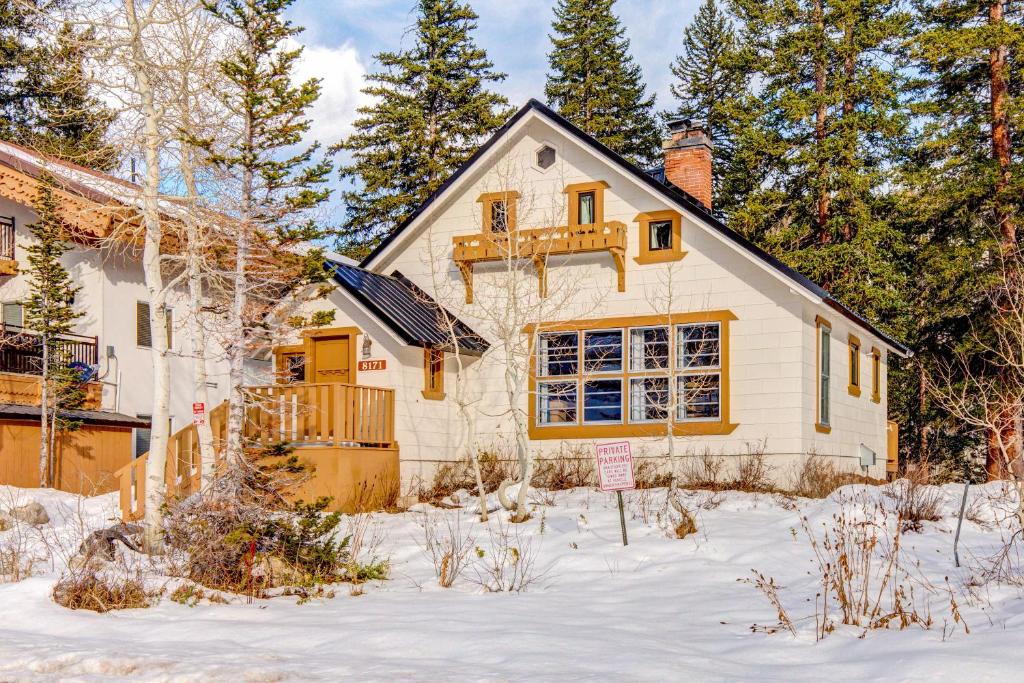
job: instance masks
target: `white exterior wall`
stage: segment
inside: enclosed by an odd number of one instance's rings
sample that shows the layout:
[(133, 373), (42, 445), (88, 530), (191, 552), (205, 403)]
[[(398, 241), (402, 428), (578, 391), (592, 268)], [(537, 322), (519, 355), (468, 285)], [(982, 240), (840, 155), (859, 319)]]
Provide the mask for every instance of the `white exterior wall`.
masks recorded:
[[(537, 118), (501, 146), (499, 162), (473, 176), (464, 177), (432, 211), (430, 223), (417, 230), (409, 229), (371, 269), (385, 274), (400, 271), (493, 344), (495, 336), (479, 307), (493, 295), (494, 285), (508, 281), (502, 265), (476, 264), (474, 284), (476, 304), (465, 305), (463, 281), (452, 259), (452, 237), (481, 232), (481, 205), (476, 200), (483, 192), (520, 191), (518, 228), (567, 224), (564, 188), (567, 184), (604, 180), (610, 184), (604, 192), (604, 219), (627, 224), (626, 292), (618, 292), (612, 258), (607, 252), (549, 258), (548, 285), (554, 300), (565, 283), (579, 283), (574, 297), (553, 302), (557, 309), (542, 317), (546, 322), (667, 313), (657, 298), (665, 292), (668, 269), (673, 268), (674, 313), (729, 309), (737, 318), (730, 324), (731, 422), (739, 425), (731, 434), (677, 437), (677, 452), (741, 455), (762, 442), (779, 478), (786, 478), (809, 451), (842, 457), (844, 465), (853, 467), (861, 441), (877, 452), (880, 462), (869, 474), (884, 475), (885, 439), (885, 390), (880, 405), (870, 401), (870, 355), (862, 356), (862, 381), (866, 388), (858, 400), (846, 395), (846, 320), (833, 310), (833, 432), (828, 435), (815, 433), (814, 311), (815, 304), (797, 285), (725, 241), (721, 236), (683, 211), (682, 244), (686, 257), (675, 264), (640, 265), (634, 261), (639, 249), (638, 213), (674, 208), (657, 194)], [(486, 446), (488, 438), (509, 438), (508, 418), (498, 418), (504, 404), (501, 350), (493, 348), (481, 363), (478, 382), (484, 395), (479, 407), (478, 442)], [(400, 441), (403, 462), (445, 460), (457, 455), (442, 448), (454, 441), (431, 423), (424, 432), (406, 436), (427, 449)], [(545, 172), (533, 165), (535, 151), (546, 142), (558, 149), (558, 162)], [(633, 438), (634, 451), (657, 455), (665, 452), (664, 437), (653, 439)], [(421, 354), (417, 348), (412, 373), (404, 381), (410, 395), (422, 388)], [(856, 329), (866, 355), (873, 344), (883, 350), (883, 388), (885, 380), (883, 346), (863, 329)], [(557, 439), (532, 442), (539, 453), (549, 453), (566, 445)], [(535, 289), (532, 266), (523, 269)], [(461, 428), (457, 420), (447, 425), (452, 432)]]
[[(74, 325), (74, 333), (98, 337), (100, 376), (103, 383), (103, 408), (132, 416), (152, 414), (153, 373), (150, 349), (139, 347), (136, 342), (136, 303), (149, 301), (138, 254), (123, 254), (75, 245), (63, 258), (63, 263), (80, 289), (74, 307), (84, 314)], [(187, 308), (184, 291), (172, 293), (169, 305), (173, 310), (173, 344), (170, 357), (172, 430), (176, 431), (192, 420), (193, 384), (193, 360), (187, 324)], [(19, 264), (19, 274), (0, 278), (0, 302), (21, 301), (28, 293), (30, 284), (25, 246), (31, 239), (27, 226), (35, 221), (35, 215), (28, 207), (0, 198), (0, 216), (15, 216), (16, 234), (15, 257)], [(211, 408), (227, 398), (227, 367), (214, 343), (207, 364), (210, 384), (209, 393)], [(107, 354), (112, 345), (114, 354)]]

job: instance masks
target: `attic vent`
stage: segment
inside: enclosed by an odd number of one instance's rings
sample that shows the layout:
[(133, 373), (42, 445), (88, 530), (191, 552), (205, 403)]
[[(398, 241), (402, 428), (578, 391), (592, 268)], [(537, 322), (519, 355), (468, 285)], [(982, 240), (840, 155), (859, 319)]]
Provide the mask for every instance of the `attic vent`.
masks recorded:
[(542, 169), (546, 169), (550, 167), (555, 163), (556, 153), (555, 149), (547, 145), (538, 150), (536, 155), (537, 165)]

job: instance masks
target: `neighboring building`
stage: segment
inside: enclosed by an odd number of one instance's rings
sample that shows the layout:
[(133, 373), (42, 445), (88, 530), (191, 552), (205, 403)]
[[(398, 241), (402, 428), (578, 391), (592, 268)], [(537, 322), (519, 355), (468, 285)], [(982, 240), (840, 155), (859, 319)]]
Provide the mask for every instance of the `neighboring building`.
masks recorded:
[[(438, 464), (461, 456), (465, 431), (452, 395), (457, 360), (438, 316), (413, 312), (411, 302), (437, 301), (463, 326), (460, 356), (474, 374), (477, 445), (511, 444), (511, 418), (505, 392), (505, 348), (499, 328), (525, 314), (519, 363), (530, 363), (529, 381), (518, 407), (529, 422), (530, 447), (542, 456), (603, 441), (629, 440), (637, 454), (663, 456), (670, 427), (680, 454), (740, 455), (761, 447), (780, 478), (811, 452), (829, 457), (845, 469), (884, 478), (893, 426), (886, 421), (888, 354), (908, 355), (907, 348), (834, 299), (826, 291), (727, 228), (711, 211), (711, 145), (701, 129), (682, 121), (671, 124), (662, 168), (646, 171), (633, 166), (541, 104), (531, 100), (358, 267), (338, 263), (333, 271), (340, 286), (328, 301), (337, 311), (333, 340), (347, 349), (335, 371), (348, 382), (394, 389), (394, 427), (405, 485), (430, 478)], [(312, 346), (282, 348), (277, 355), (278, 381), (324, 381), (327, 376), (300, 369)], [(510, 304), (510, 286), (527, 308), (502, 321), (494, 312)], [(309, 312), (328, 305), (314, 301)]]
[[(27, 227), (37, 219), (31, 208), (40, 176), (46, 169), (57, 181), (63, 219), (72, 227), (73, 245), (62, 261), (76, 285), (82, 287), (73, 305), (84, 314), (75, 324), (75, 333), (65, 339), (77, 361), (95, 368), (85, 409), (78, 416), (84, 427), (65, 438), (64, 453), (57, 458), (60, 488), (88, 493), (116, 489), (114, 472), (148, 450), (152, 398), (152, 369), (148, 295), (144, 283), (139, 249), (125, 241), (106, 241), (116, 223), (141, 195), (141, 188), (118, 178), (49, 158), (12, 143), (0, 142), (0, 300), (3, 316), (0, 332), (0, 484), (38, 487), (38, 344), (25, 328), (21, 303), (30, 288), (24, 249), (31, 239)], [(168, 308), (171, 375), (170, 419), (172, 431), (192, 421), (193, 365), (183, 292), (173, 292)], [(218, 404), (227, 397), (226, 363), (214, 357), (207, 361), (211, 400)]]

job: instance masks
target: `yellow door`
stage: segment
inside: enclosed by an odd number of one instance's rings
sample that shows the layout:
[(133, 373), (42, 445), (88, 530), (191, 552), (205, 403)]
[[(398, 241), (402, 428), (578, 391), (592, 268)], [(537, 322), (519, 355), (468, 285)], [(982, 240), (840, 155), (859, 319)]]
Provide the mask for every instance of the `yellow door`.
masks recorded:
[(351, 337), (343, 336), (341, 337), (332, 337), (318, 338), (314, 340), (315, 368), (314, 375), (311, 379), (312, 382), (319, 383), (332, 382), (351, 383), (350, 350)]

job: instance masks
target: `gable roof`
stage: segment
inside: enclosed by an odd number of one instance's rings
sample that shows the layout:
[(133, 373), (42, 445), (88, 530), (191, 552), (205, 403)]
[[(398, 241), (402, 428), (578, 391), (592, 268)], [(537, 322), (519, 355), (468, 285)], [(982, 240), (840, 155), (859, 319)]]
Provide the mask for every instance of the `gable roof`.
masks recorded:
[(600, 142), (536, 99), (531, 99), (502, 126), (422, 204), (361, 261), (360, 266), (366, 268), (400, 235), (528, 113), (535, 112), (545, 117), (564, 132), (603, 156), (635, 180), (662, 195), (666, 200), (682, 206), (730, 242), (818, 298), (826, 305), (881, 339), (900, 355), (907, 356), (912, 354), (909, 348), (842, 303), (823, 288), (725, 225), (711, 210), (687, 192), (667, 181), (662, 173), (643, 170), (608, 148)]
[[(460, 352), (472, 355), (482, 355), (489, 347), (489, 343), (466, 325), (437, 304), (432, 298), (399, 273), (388, 276), (336, 261), (328, 261), (327, 266), (336, 282), (350, 295), (408, 344), (428, 348), (450, 348), (452, 344), (452, 333), (456, 335)], [(451, 320), (451, 331), (445, 323), (446, 316)]]

